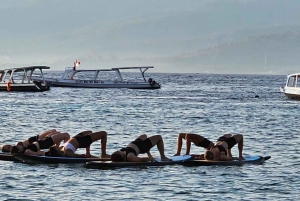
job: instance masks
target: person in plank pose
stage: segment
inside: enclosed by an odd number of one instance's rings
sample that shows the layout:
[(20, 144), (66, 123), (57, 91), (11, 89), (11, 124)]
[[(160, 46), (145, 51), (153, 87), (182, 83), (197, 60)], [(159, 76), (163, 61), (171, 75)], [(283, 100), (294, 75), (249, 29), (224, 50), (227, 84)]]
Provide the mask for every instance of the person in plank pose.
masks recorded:
[[(164, 153), (164, 143), (162, 138), (161, 135), (156, 135), (149, 137), (148, 138), (146, 134), (142, 135), (141, 135), (136, 139), (127, 145), (126, 147), (114, 152), (111, 156), (111, 160), (114, 162), (142, 162), (155, 161), (155, 160), (151, 154), (150, 151), (151, 148), (156, 145), (159, 151), (161, 158), (162, 161), (172, 161), (172, 160), (166, 157)], [(147, 153), (148, 157), (138, 157), (139, 154), (145, 154), (143, 153)]]
[[(241, 160), (245, 160), (244, 159), (242, 155), (243, 147), (243, 135), (241, 134), (235, 134), (230, 137), (226, 139), (223, 141), (217, 141), (215, 144), (215, 145), (205, 152), (204, 157), (206, 160), (223, 161)], [(227, 154), (227, 150), (232, 148), (232, 147), (237, 144), (238, 144), (239, 157), (233, 157)]]
[(10, 149), (11, 154), (17, 153), (21, 153), (31, 155), (45, 155), (45, 152), (41, 150), (43, 149), (47, 149), (53, 145), (58, 146), (62, 141), (66, 142), (70, 139), (70, 135), (68, 133), (64, 133), (57, 132), (53, 133), (49, 136), (45, 137), (44, 139), (40, 139), (35, 142), (24, 147), (20, 145), (18, 145), (12, 146), (11, 151)]
[[(94, 132), (90, 131), (89, 131), (84, 131), (71, 138), (66, 142), (60, 146), (59, 147), (55, 146), (50, 147), (48, 151), (48, 155), (51, 156), (75, 157), (78, 158), (88, 158), (95, 157), (90, 154), (90, 145), (94, 142), (100, 140), (101, 140), (101, 158), (110, 158), (110, 154), (109, 156), (106, 152), (107, 134), (105, 131)], [(75, 153), (78, 148), (85, 148), (87, 153), (83, 154), (79, 154)]]
[[(50, 129), (52, 130), (48, 130), (41, 133), (37, 135), (31, 137), (25, 140), (21, 141), (15, 143), (15, 145), (20, 145), (20, 146), (24, 147), (28, 146), (28, 145), (33, 143), (40, 139), (44, 139), (45, 137), (50, 136), (57, 133), (56, 129)], [(3, 146), (2, 144), (1, 151), (4, 152), (10, 152), (11, 147), (14, 146), (14, 145), (4, 144)]]

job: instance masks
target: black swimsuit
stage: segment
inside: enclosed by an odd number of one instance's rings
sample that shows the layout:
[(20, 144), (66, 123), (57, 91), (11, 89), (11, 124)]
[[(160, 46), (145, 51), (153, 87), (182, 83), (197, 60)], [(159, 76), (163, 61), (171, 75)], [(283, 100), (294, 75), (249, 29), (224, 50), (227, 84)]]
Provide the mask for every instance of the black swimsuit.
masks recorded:
[[(136, 140), (131, 142), (130, 144), (132, 144), (136, 145), (140, 152), (140, 153), (144, 154), (142, 153), (147, 153), (153, 146), (150, 139), (148, 138), (144, 140), (140, 139), (136, 139)], [(134, 151), (136, 150), (130, 147), (125, 147), (127, 148), (123, 148), (119, 151), (125, 151), (126, 153), (126, 162), (127, 160), (127, 156), (129, 153), (133, 153), (136, 157), (138, 155), (136, 151)]]
[(224, 153), (227, 157), (227, 151), (223, 146), (219, 145), (216, 145), (212, 147), (211, 150), (215, 148), (217, 148), (219, 150), (220, 154), (223, 152), (224, 152)]
[[(53, 139), (50, 137), (46, 137), (45, 139), (36, 141), (39, 145), (39, 149), (47, 149), (52, 146), (54, 145)], [(30, 144), (25, 148), (28, 149), (29, 149), (35, 152), (39, 151), (38, 150), (38, 146), (37, 148), (36, 144)]]

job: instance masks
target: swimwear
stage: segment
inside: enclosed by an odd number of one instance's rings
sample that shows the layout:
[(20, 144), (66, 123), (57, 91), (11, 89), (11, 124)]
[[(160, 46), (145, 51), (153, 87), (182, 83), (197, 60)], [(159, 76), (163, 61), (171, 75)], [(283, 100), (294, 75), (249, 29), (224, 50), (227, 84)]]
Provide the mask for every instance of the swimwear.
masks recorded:
[(65, 150), (69, 149), (73, 151), (74, 153), (76, 150), (76, 149), (71, 143), (67, 142), (61, 145), (62, 146), (66, 149)]
[(209, 146), (211, 143), (214, 144), (206, 138), (203, 138), (203, 140), (201, 142), (195, 143), (196, 146), (205, 148), (209, 147)]
[(227, 151), (223, 146), (219, 145), (216, 145), (212, 147), (211, 150), (215, 148), (217, 148), (219, 150), (220, 154), (223, 152), (224, 152), (227, 157)]
[(50, 137), (46, 137), (45, 139), (36, 141), (34, 144), (30, 144), (25, 148), (28, 149), (29, 149), (35, 152), (36, 152), (41, 149), (47, 149), (52, 146), (54, 145), (53, 139)]
[(148, 138), (144, 140), (138, 139), (136, 140), (131, 142), (131, 144), (133, 144), (137, 146), (140, 152), (141, 153), (143, 154), (148, 152), (153, 146), (151, 140)]
[(129, 153), (133, 153), (136, 157), (137, 155), (136, 151), (132, 148), (131, 147), (128, 147), (120, 149), (120, 151), (125, 151), (126, 153), (125, 161), (126, 160), (127, 162), (127, 156)]
[(230, 149), (237, 143), (235, 138), (233, 137), (231, 137), (227, 139), (223, 142), (226, 142), (228, 145), (228, 149)]
[(91, 136), (89, 135), (85, 135), (82, 133), (77, 134), (76, 136), (72, 137), (77, 140), (79, 145), (79, 148), (85, 148), (89, 147), (92, 143), (93, 142)]

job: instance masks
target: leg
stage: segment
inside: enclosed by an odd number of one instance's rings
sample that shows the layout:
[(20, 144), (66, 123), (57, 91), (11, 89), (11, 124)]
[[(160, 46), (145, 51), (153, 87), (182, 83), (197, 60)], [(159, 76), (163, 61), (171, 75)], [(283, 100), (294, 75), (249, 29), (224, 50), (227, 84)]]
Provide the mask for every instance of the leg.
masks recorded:
[(107, 138), (107, 133), (104, 131), (98, 131), (100, 132), (96, 132), (89, 134), (91, 136), (92, 142), (94, 142), (100, 140), (101, 140), (101, 157), (104, 158), (110, 158), (110, 155), (106, 154), (106, 150)]
[(182, 139), (186, 139), (185, 138), (186, 133), (180, 133), (178, 134), (177, 143), (177, 151), (175, 155), (173, 156), (177, 156), (180, 155), (182, 146)]
[(238, 144), (239, 156), (239, 160), (244, 160), (243, 155), (242, 157), (243, 145), (243, 135), (241, 134), (237, 134), (232, 136), (236, 139), (236, 141)]
[(159, 151), (161, 158), (162, 161), (169, 161), (172, 159), (167, 158), (164, 153), (164, 143), (162, 138), (161, 135), (156, 135), (149, 137), (149, 138), (152, 144), (152, 146), (157, 145), (157, 147)]
[(51, 136), (51, 137), (53, 141), (54, 145), (59, 146), (59, 145), (62, 141), (66, 142), (70, 139), (70, 135), (68, 133), (64, 133), (56, 132), (56, 134), (52, 135)]
[(147, 139), (147, 135), (145, 134), (143, 134), (141, 135), (134, 140), (143, 140)]
[(57, 132), (56, 129), (50, 129), (52, 130), (48, 130), (43, 132), (39, 134), (39, 139), (43, 139), (50, 134), (53, 133)]

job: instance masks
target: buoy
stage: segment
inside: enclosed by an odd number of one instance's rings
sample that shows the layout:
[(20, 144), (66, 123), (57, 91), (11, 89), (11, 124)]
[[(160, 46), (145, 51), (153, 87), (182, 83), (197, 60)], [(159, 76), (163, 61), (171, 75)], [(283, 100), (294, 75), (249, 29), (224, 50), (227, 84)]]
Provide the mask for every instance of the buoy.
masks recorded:
[(10, 91), (12, 89), (10, 87), (11, 83), (9, 80), (7, 83), (7, 91)]

